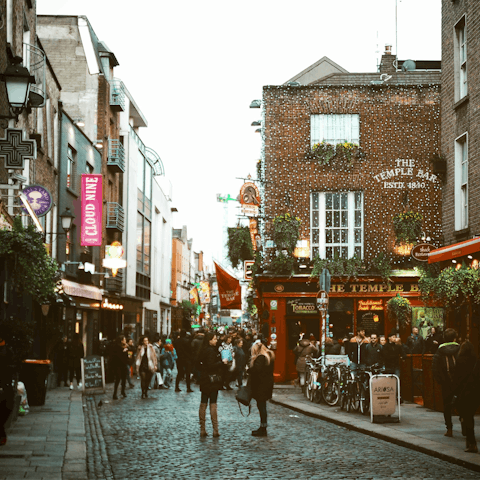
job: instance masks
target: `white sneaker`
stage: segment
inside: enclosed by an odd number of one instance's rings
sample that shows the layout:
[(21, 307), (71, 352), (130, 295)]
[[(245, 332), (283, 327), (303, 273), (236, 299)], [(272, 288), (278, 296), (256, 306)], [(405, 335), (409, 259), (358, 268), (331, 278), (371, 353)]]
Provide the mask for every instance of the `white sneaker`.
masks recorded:
[(78, 389), (81, 389), (82, 388), (82, 384), (81, 381), (78, 385)]
[(70, 384), (70, 388), (69, 386), (70, 390), (73, 390), (73, 384)]

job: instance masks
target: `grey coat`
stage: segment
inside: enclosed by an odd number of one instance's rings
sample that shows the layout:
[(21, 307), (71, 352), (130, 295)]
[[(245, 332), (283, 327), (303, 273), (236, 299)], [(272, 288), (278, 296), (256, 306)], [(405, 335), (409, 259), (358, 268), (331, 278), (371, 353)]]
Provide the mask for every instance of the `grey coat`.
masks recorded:
[(293, 351), (293, 353), (297, 356), (296, 367), (298, 373), (304, 373), (306, 369), (306, 356), (309, 355), (313, 357), (318, 354), (318, 350), (311, 344), (309, 340), (303, 338)]

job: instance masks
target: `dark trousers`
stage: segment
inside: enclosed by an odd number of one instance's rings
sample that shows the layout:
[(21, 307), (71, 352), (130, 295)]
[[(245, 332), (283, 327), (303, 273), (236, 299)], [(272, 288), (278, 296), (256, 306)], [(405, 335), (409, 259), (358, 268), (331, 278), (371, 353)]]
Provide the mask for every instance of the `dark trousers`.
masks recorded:
[(217, 390), (207, 393), (203, 392), (201, 392), (201, 403), (207, 404), (210, 400), (210, 404), (217, 404), (218, 392)]
[(177, 360), (177, 375), (175, 383), (175, 388), (178, 389), (179, 387), (179, 383), (183, 376), (185, 376), (188, 391), (190, 387), (191, 365), (187, 362), (184, 362), (180, 360)]
[(453, 429), (452, 416), (452, 403), (453, 393), (451, 387), (442, 387), (443, 411), (445, 423), (447, 429)]
[(134, 385), (131, 379), (131, 367), (130, 365), (126, 365), (126, 378), (130, 386), (132, 386)]
[(267, 427), (267, 402), (265, 401), (258, 401), (257, 399), (257, 407), (259, 411), (261, 424), (261, 427)]
[[(0, 438), (6, 438), (5, 425), (13, 409), (13, 402), (9, 399), (3, 398), (5, 399), (0, 400)], [(13, 400), (13, 392), (8, 391), (6, 395), (10, 395)]]
[(60, 383), (63, 381), (66, 386), (69, 379), (68, 378), (68, 365), (66, 362), (62, 362), (58, 365), (57, 378), (57, 386), (60, 386)]
[(126, 379), (127, 370), (123, 364), (115, 369), (114, 375), (115, 379), (114, 388), (114, 396), (116, 396), (119, 383), (120, 383), (121, 380), (121, 394), (125, 393)]
[(153, 374), (150, 370), (146, 370), (144, 371), (140, 371), (141, 387), (143, 395), (144, 394), (148, 393), (148, 388), (153, 375)]
[(76, 376), (77, 384), (81, 382), (82, 381), (81, 370), (81, 364), (79, 363), (74, 365), (70, 365), (69, 371), (69, 375), (70, 383), (74, 382), (73, 381), (74, 375)]

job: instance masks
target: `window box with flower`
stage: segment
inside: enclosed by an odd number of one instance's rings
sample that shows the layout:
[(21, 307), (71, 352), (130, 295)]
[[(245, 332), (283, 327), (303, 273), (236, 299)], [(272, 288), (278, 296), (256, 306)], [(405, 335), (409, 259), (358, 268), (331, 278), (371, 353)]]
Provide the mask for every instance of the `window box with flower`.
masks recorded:
[(350, 142), (345, 142), (334, 144), (329, 143), (324, 140), (323, 141), (312, 145), (311, 150), (308, 155), (308, 157), (317, 161), (321, 165), (333, 165), (337, 163), (346, 162), (351, 165), (355, 159), (359, 159), (363, 158), (363, 153), (358, 144)]

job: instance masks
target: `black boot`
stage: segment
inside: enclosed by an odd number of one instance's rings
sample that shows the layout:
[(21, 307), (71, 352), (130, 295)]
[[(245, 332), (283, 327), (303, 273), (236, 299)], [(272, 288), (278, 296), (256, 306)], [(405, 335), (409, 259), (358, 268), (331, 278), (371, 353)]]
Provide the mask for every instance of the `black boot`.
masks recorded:
[(266, 427), (258, 427), (260, 428), (252, 432), (252, 436), (267, 436), (267, 431)]

